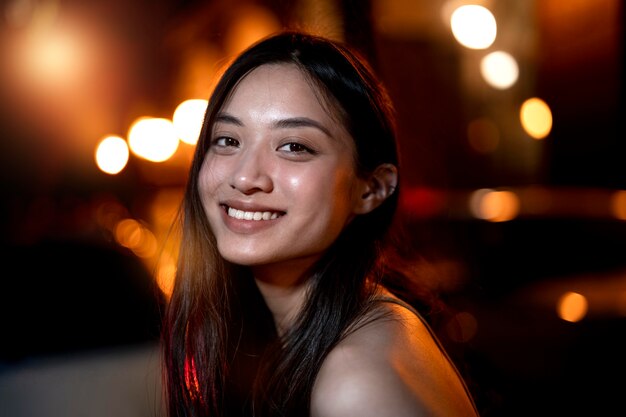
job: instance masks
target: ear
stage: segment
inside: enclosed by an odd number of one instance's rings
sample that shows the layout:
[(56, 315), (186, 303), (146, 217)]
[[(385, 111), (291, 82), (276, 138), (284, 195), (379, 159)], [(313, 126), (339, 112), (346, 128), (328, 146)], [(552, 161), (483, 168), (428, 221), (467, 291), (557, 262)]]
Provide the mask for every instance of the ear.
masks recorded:
[(383, 203), (386, 198), (393, 194), (397, 187), (398, 175), (397, 168), (394, 164), (380, 164), (369, 177), (363, 181), (360, 195), (354, 209), (354, 214), (365, 214), (370, 212)]

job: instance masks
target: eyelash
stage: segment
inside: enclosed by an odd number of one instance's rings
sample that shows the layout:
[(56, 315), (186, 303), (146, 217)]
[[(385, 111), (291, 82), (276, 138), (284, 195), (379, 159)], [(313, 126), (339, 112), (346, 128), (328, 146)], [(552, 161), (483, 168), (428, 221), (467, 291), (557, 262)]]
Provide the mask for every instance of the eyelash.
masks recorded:
[(283, 144), (277, 148), (280, 150), (285, 147), (289, 147), (288, 148), (287, 152), (292, 153), (298, 154), (302, 154), (306, 153), (308, 154), (315, 155), (317, 152), (310, 148), (300, 143), (296, 142), (291, 142)]
[[(298, 142), (288, 142), (279, 146), (277, 149), (279, 151), (287, 154), (299, 156), (310, 155), (316, 155), (318, 152), (303, 144)], [(236, 148), (240, 147), (240, 143), (238, 140), (228, 136), (220, 136), (213, 139), (211, 143), (211, 147), (215, 148), (226, 149), (234, 147)]]
[(219, 137), (214, 138), (211, 144), (213, 146), (222, 147), (222, 148), (234, 146), (237, 147), (239, 146), (239, 141), (231, 137), (221, 136)]

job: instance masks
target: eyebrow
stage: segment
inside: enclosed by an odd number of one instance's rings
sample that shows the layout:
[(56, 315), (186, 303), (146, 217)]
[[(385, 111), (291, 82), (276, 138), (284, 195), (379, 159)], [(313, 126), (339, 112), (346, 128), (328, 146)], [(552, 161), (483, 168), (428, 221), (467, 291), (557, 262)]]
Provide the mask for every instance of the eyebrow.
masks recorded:
[(305, 117), (296, 117), (292, 118), (282, 119), (275, 122), (274, 126), (278, 128), (287, 128), (310, 127), (315, 128), (319, 130), (329, 137), (332, 137), (330, 131), (324, 126), (320, 123), (312, 119)]
[(237, 125), (238, 126), (243, 126), (243, 123), (237, 118), (229, 114), (225, 113), (220, 113), (216, 116), (215, 121), (215, 123), (219, 122)]
[[(280, 119), (273, 123), (273, 128), (290, 128), (311, 127), (319, 130), (329, 137), (333, 137), (330, 132), (325, 126), (318, 122), (307, 117), (294, 117), (292, 118)], [(220, 113), (215, 117), (215, 122), (221, 122), (243, 127), (244, 125), (242, 121), (236, 117), (227, 113)]]

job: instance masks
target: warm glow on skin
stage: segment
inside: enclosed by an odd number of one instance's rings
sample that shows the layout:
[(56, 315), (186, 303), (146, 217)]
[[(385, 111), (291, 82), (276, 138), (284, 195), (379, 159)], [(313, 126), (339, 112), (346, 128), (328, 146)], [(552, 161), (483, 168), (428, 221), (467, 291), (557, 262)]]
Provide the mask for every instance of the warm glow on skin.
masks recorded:
[[(295, 66), (284, 65), (266, 65), (256, 69), (242, 80), (222, 109), (213, 129), (211, 147), (204, 161), (200, 176), (200, 189), (205, 210), (222, 256), (232, 262), (253, 266), (255, 277), (263, 275), (278, 277), (289, 271), (296, 278), (317, 259), (337, 237), (354, 214), (355, 205), (360, 201), (359, 187), (363, 181), (357, 178), (354, 165), (354, 143), (344, 128), (329, 115), (309, 83)], [(226, 207), (249, 213), (277, 213), (279, 217), (263, 220), (236, 218), (227, 214)]]

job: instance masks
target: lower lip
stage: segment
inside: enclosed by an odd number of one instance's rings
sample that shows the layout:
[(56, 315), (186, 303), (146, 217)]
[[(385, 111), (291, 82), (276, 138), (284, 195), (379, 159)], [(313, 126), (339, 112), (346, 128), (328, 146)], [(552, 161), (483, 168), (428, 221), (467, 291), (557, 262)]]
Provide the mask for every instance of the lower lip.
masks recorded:
[(233, 217), (228, 216), (226, 212), (222, 209), (222, 216), (224, 223), (228, 229), (235, 233), (244, 234), (251, 234), (259, 232), (267, 229), (275, 225), (278, 220), (282, 218), (282, 216), (272, 220), (261, 220), (257, 221), (253, 220), (237, 219)]

